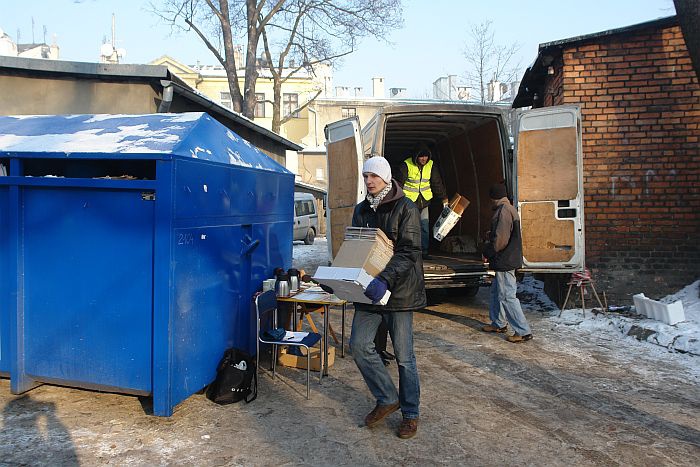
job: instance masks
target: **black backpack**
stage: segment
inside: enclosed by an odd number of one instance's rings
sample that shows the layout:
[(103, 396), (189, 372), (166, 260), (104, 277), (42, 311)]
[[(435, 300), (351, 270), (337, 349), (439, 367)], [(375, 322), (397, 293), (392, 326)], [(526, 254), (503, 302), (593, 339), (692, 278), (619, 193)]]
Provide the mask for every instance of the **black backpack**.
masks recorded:
[(217, 376), (213, 383), (210, 384), (206, 392), (207, 398), (220, 405), (224, 405), (237, 402), (244, 399), (246, 403), (252, 402), (257, 396), (257, 381), (255, 365), (255, 360), (245, 352), (232, 348), (225, 351), (224, 355), (217, 368)]

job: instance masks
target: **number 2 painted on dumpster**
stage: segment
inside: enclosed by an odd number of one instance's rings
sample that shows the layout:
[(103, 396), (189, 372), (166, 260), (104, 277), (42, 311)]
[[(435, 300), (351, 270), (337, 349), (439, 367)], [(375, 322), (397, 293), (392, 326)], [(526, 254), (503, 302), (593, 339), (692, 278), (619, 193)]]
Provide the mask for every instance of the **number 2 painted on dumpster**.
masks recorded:
[(178, 245), (190, 245), (194, 243), (194, 235), (191, 233), (181, 233), (179, 234), (178, 235)]

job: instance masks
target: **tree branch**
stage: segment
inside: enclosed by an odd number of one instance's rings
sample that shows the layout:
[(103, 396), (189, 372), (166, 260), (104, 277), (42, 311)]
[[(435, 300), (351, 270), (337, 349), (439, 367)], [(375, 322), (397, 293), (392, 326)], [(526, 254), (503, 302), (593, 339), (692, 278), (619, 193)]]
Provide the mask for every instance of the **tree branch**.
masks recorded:
[(319, 89), (314, 96), (301, 106), (295, 109), (286, 116), (285, 117), (281, 119), (280, 124), (283, 124), (292, 119), (294, 115), (310, 105), (322, 92), (324, 90), (320, 89)]

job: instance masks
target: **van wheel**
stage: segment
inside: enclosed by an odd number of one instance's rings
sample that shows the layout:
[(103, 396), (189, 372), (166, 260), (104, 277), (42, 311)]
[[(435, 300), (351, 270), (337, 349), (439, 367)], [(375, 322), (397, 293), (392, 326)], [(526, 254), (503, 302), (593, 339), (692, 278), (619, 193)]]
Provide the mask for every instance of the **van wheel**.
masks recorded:
[(306, 237), (304, 238), (304, 242), (306, 245), (310, 245), (314, 243), (315, 235), (314, 229), (310, 228), (307, 233)]

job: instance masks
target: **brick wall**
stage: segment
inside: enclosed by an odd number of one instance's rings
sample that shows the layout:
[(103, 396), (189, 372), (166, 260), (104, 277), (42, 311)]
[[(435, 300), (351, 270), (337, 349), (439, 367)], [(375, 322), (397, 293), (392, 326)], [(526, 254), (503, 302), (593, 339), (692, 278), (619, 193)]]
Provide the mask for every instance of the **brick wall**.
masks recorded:
[(680, 29), (676, 26), (658, 30), (641, 30), (633, 33), (619, 34), (565, 47), (552, 75), (545, 84), (544, 105), (577, 104), (581, 106), (583, 125), (585, 224), (587, 265), (592, 271), (600, 293), (603, 289), (615, 303), (630, 303), (632, 294), (642, 292), (652, 298), (660, 298), (700, 278), (700, 89)]

